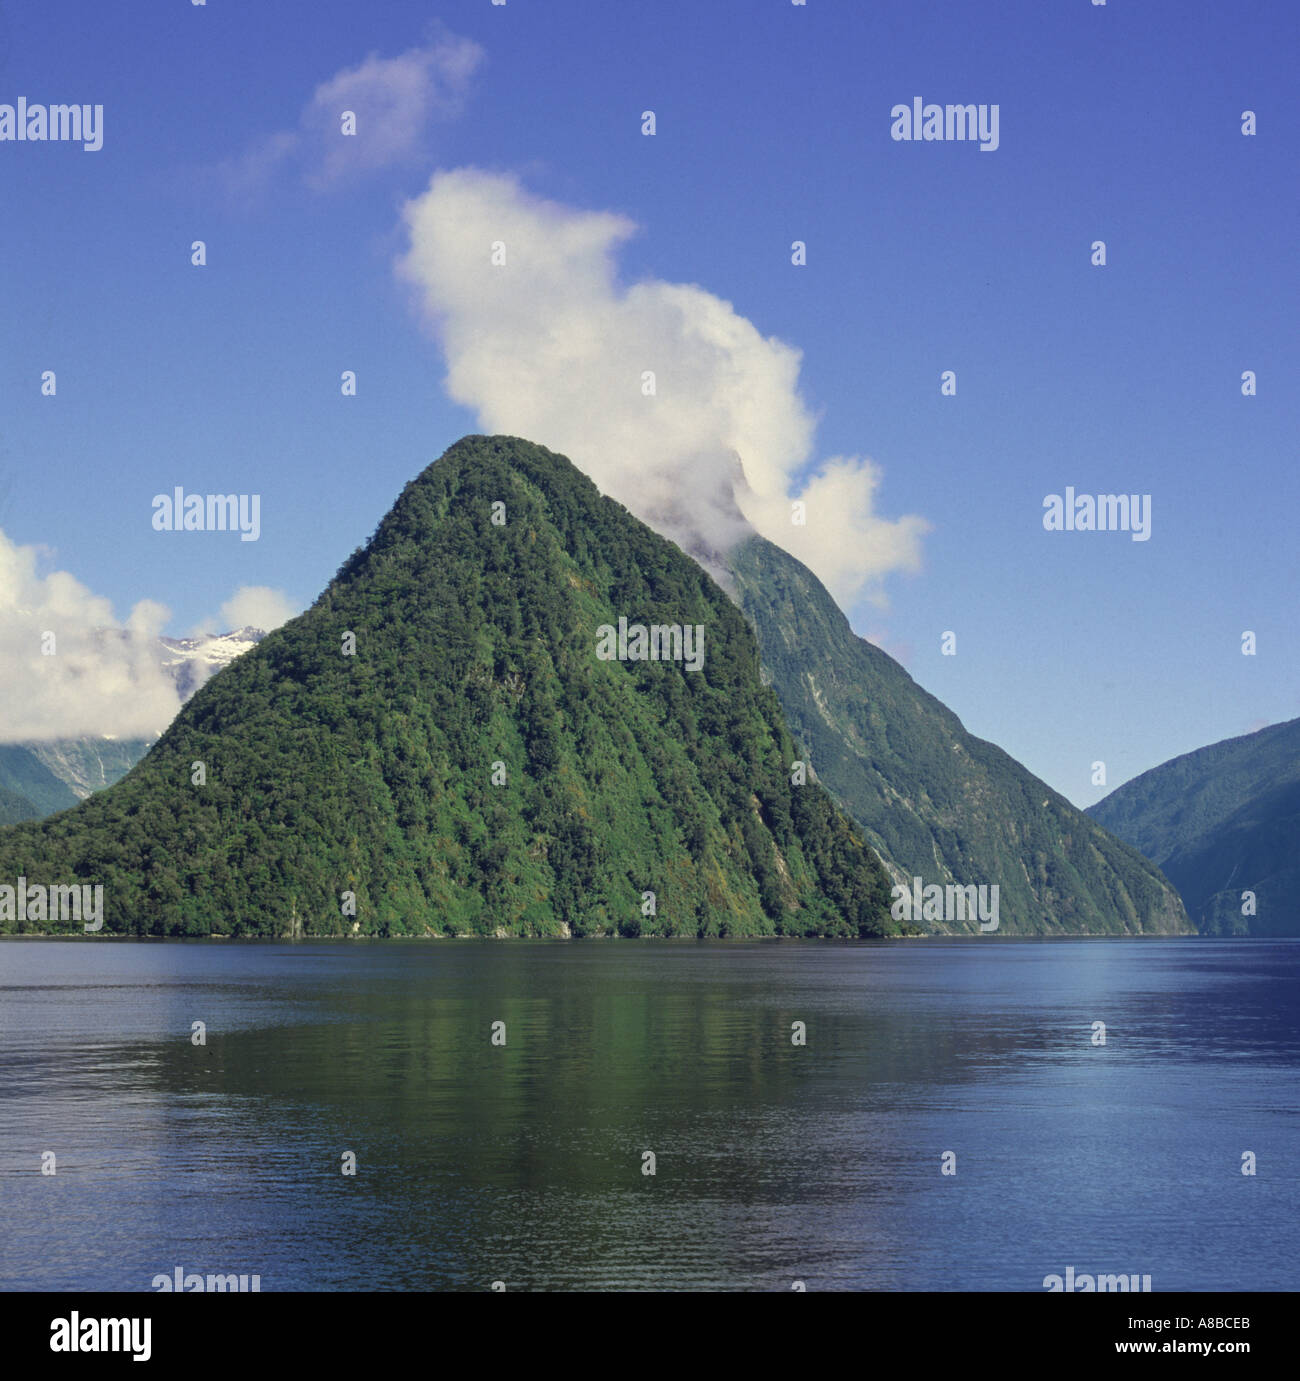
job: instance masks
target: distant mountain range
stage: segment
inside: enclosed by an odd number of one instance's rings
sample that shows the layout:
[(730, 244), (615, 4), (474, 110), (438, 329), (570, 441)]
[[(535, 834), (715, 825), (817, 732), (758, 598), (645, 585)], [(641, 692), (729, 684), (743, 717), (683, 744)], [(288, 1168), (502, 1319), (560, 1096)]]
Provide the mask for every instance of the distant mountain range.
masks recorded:
[(1300, 935), (1300, 718), (1179, 756), (1127, 782), (1088, 810), (1089, 814), (1156, 863), (1179, 890), (1199, 931), (1210, 934)]
[[(1001, 934), (1184, 933), (1192, 928), (1178, 895), (1154, 865), (992, 745), (974, 737), (887, 654), (859, 637), (808, 568), (757, 536), (729, 554), (696, 554), (729, 587), (730, 601), (698, 565), (595, 490), (566, 459), (514, 438), (466, 438), (420, 476), (308, 613), (266, 638), (256, 629), (160, 644), (159, 655), (189, 703), (128, 779), (43, 828), (24, 824), (0, 837), (0, 880), (6, 856), (81, 875), (93, 865), (113, 879), (117, 929), (196, 933), (373, 933), (884, 934), (901, 928), (888, 909), (890, 884), (999, 889)], [(0, 824), (59, 811), (122, 777), (151, 746), (145, 741), (82, 740), (0, 749)], [(620, 619), (700, 624), (708, 637), (707, 674), (635, 664), (618, 677), (594, 655), (596, 628)], [(976, 932), (981, 921), (973, 913), (923, 921), (925, 931)], [(333, 643), (347, 630), (358, 638), (360, 661), (342, 656)], [(188, 786), (190, 763), (213, 765), (206, 787)], [(488, 790), (491, 763), (504, 768), (511, 790)], [(362, 898), (354, 921), (338, 910), (342, 891)], [(811, 792), (788, 781), (795, 762), (806, 762)], [(834, 812), (821, 787), (842, 805), (866, 843)], [(486, 517), (497, 500), (510, 517), (499, 528)], [(640, 892), (656, 893), (650, 913), (640, 915)], [(717, 693), (726, 686), (737, 701), (725, 711)]]
[[(123, 777), (146, 753), (154, 740), (105, 736), (84, 736), (74, 738), (0, 745), (0, 825), (45, 816), (70, 807)], [(212, 675), (266, 636), (262, 630), (246, 627), (230, 632), (186, 639), (159, 638), (157, 648), (159, 665), (173, 677), (183, 702)]]

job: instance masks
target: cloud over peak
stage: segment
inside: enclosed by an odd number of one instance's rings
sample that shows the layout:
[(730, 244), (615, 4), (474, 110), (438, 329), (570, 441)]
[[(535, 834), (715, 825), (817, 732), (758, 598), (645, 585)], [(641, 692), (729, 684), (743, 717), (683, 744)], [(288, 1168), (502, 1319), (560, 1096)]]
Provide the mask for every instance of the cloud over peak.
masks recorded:
[[(398, 271), (417, 288), (422, 309), (437, 333), (447, 360), (446, 389), (453, 400), (474, 410), (484, 431), (519, 434), (569, 456), (600, 488), (697, 557), (724, 551), (754, 529), (808, 564), (846, 608), (863, 595), (879, 598), (881, 578), (893, 571), (917, 569), (925, 523), (920, 517), (883, 518), (874, 509), (882, 472), (864, 456), (835, 456), (810, 467), (816, 425), (799, 392), (800, 351), (761, 332), (729, 303), (697, 285), (649, 280), (623, 287), (618, 280), (617, 253), (638, 227), (620, 214), (579, 210), (533, 196), (513, 176), (465, 168), (439, 173), (404, 212), (409, 244)], [(795, 500), (805, 506), (806, 524), (791, 522)]]

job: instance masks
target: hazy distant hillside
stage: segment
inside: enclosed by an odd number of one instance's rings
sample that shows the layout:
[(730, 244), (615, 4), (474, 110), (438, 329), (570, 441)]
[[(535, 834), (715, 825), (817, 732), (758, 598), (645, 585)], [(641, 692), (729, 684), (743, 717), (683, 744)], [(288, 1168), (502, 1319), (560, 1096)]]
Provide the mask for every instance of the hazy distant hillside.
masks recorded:
[(48, 815), (76, 804), (80, 798), (68, 783), (60, 778), (32, 749), (31, 745), (15, 744), (0, 744), (0, 789), (23, 802), (41, 816)]
[[(1300, 934), (1300, 718), (1244, 736), (1222, 741), (1169, 761), (1124, 784), (1091, 808), (1088, 813), (1154, 860), (1179, 890), (1196, 925), (1207, 933)], [(1244, 892), (1255, 893), (1255, 916), (1243, 914)]]
[(31, 801), (19, 793), (0, 786), (0, 826), (24, 820), (37, 818), (41, 813)]

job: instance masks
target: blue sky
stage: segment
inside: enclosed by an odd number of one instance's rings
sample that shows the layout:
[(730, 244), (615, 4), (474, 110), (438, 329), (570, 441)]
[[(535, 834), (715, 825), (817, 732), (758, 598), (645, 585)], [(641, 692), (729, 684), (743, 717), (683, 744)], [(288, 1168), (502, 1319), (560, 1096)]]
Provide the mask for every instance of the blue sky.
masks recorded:
[[(173, 634), (211, 620), (239, 586), (272, 587), (303, 608), (383, 516), (404, 483), (463, 433), (483, 430), (481, 409), (447, 397), (444, 349), (418, 291), (394, 268), (410, 247), (402, 209), (442, 170), (511, 177), (521, 196), (636, 223), (612, 252), (620, 290), (643, 281), (696, 285), (801, 354), (797, 393), (818, 425), (801, 476), (840, 456), (871, 458), (878, 520), (924, 519), (912, 563), (862, 552), (873, 576), (846, 612), (964, 719), (1081, 805), (1170, 756), (1300, 714), (1300, 663), (1295, 634), (1298, 397), (1296, 284), (1299, 7), (1284, 3), (831, 3), (577, 3), (214, 4), (6, 4), (0, 15), (0, 101), (103, 103), (104, 148), (3, 141), (0, 528), (12, 544), (37, 550), (37, 572), (67, 571), (124, 619), (141, 599), (164, 602)], [(360, 140), (355, 162), (330, 175), (312, 96), (339, 74), (438, 45), (473, 57), (394, 152)], [(154, 532), (151, 498), (174, 488), (262, 495), (262, 538)], [(1152, 537), (1042, 530), (1043, 497), (1069, 487), (1152, 495)], [(913, 100), (998, 104), (1001, 146), (891, 140), (891, 109)], [(278, 132), (290, 132), (291, 151), (258, 159)], [(340, 395), (341, 370), (357, 371), (357, 397)], [(956, 372), (957, 396), (940, 397), (940, 372)], [(57, 397), (39, 393), (44, 369), (57, 370)], [(207, 243), (207, 267), (190, 266), (193, 240)], [(1093, 240), (1107, 241), (1106, 267), (1089, 263)], [(1240, 394), (1245, 369), (1258, 372), (1258, 396)], [(807, 243), (807, 266), (790, 265), (793, 240)], [(1245, 629), (1257, 633), (1258, 655), (1240, 655)], [(1106, 787), (1091, 786), (1093, 761), (1106, 762)], [(1257, 112), (1258, 135), (1240, 133), (1246, 109)], [(641, 135), (644, 109), (656, 111), (655, 137)]]

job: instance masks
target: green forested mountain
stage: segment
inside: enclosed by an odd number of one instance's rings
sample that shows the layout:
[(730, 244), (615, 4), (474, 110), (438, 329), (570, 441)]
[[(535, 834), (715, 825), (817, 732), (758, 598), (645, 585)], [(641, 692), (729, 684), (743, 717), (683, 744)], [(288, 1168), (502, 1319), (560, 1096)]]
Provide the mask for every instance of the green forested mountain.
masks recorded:
[[(740, 604), (757, 631), (764, 666), (793, 730), (821, 780), (863, 829), (871, 843), (905, 880), (919, 875), (927, 883), (1000, 886), (1001, 933), (1044, 934), (1058, 933), (1179, 932), (1191, 928), (1176, 893), (1149, 861), (1098, 825), (996, 746), (968, 734), (955, 714), (923, 689), (885, 652), (856, 636), (827, 591), (805, 566), (763, 538), (752, 538), (729, 558)], [(975, 922), (956, 922), (939, 928), (975, 930)]]
[[(1089, 814), (1155, 861), (1179, 890), (1194, 921), (1203, 933), (1300, 935), (1300, 718), (1178, 756), (1126, 783), (1089, 809)], [(1254, 893), (1254, 915), (1243, 913), (1246, 892)]]
[[(195, 694), (153, 749), (124, 779), (61, 815), (0, 830), (0, 884), (103, 883), (106, 932), (220, 934), (432, 933), (734, 935), (794, 934), (871, 935), (892, 932), (887, 878), (868, 845), (816, 784), (791, 785), (791, 764), (798, 756), (774, 694), (761, 684), (755, 639), (742, 614), (696, 564), (600, 493), (565, 458), (513, 438), (467, 437), (410, 483), (367, 545), (352, 555), (312, 608), (233, 662)], [(703, 625), (702, 669), (675, 662), (597, 660), (598, 628), (628, 623)], [(61, 928), (52, 924), (0, 920), (0, 929)]]

